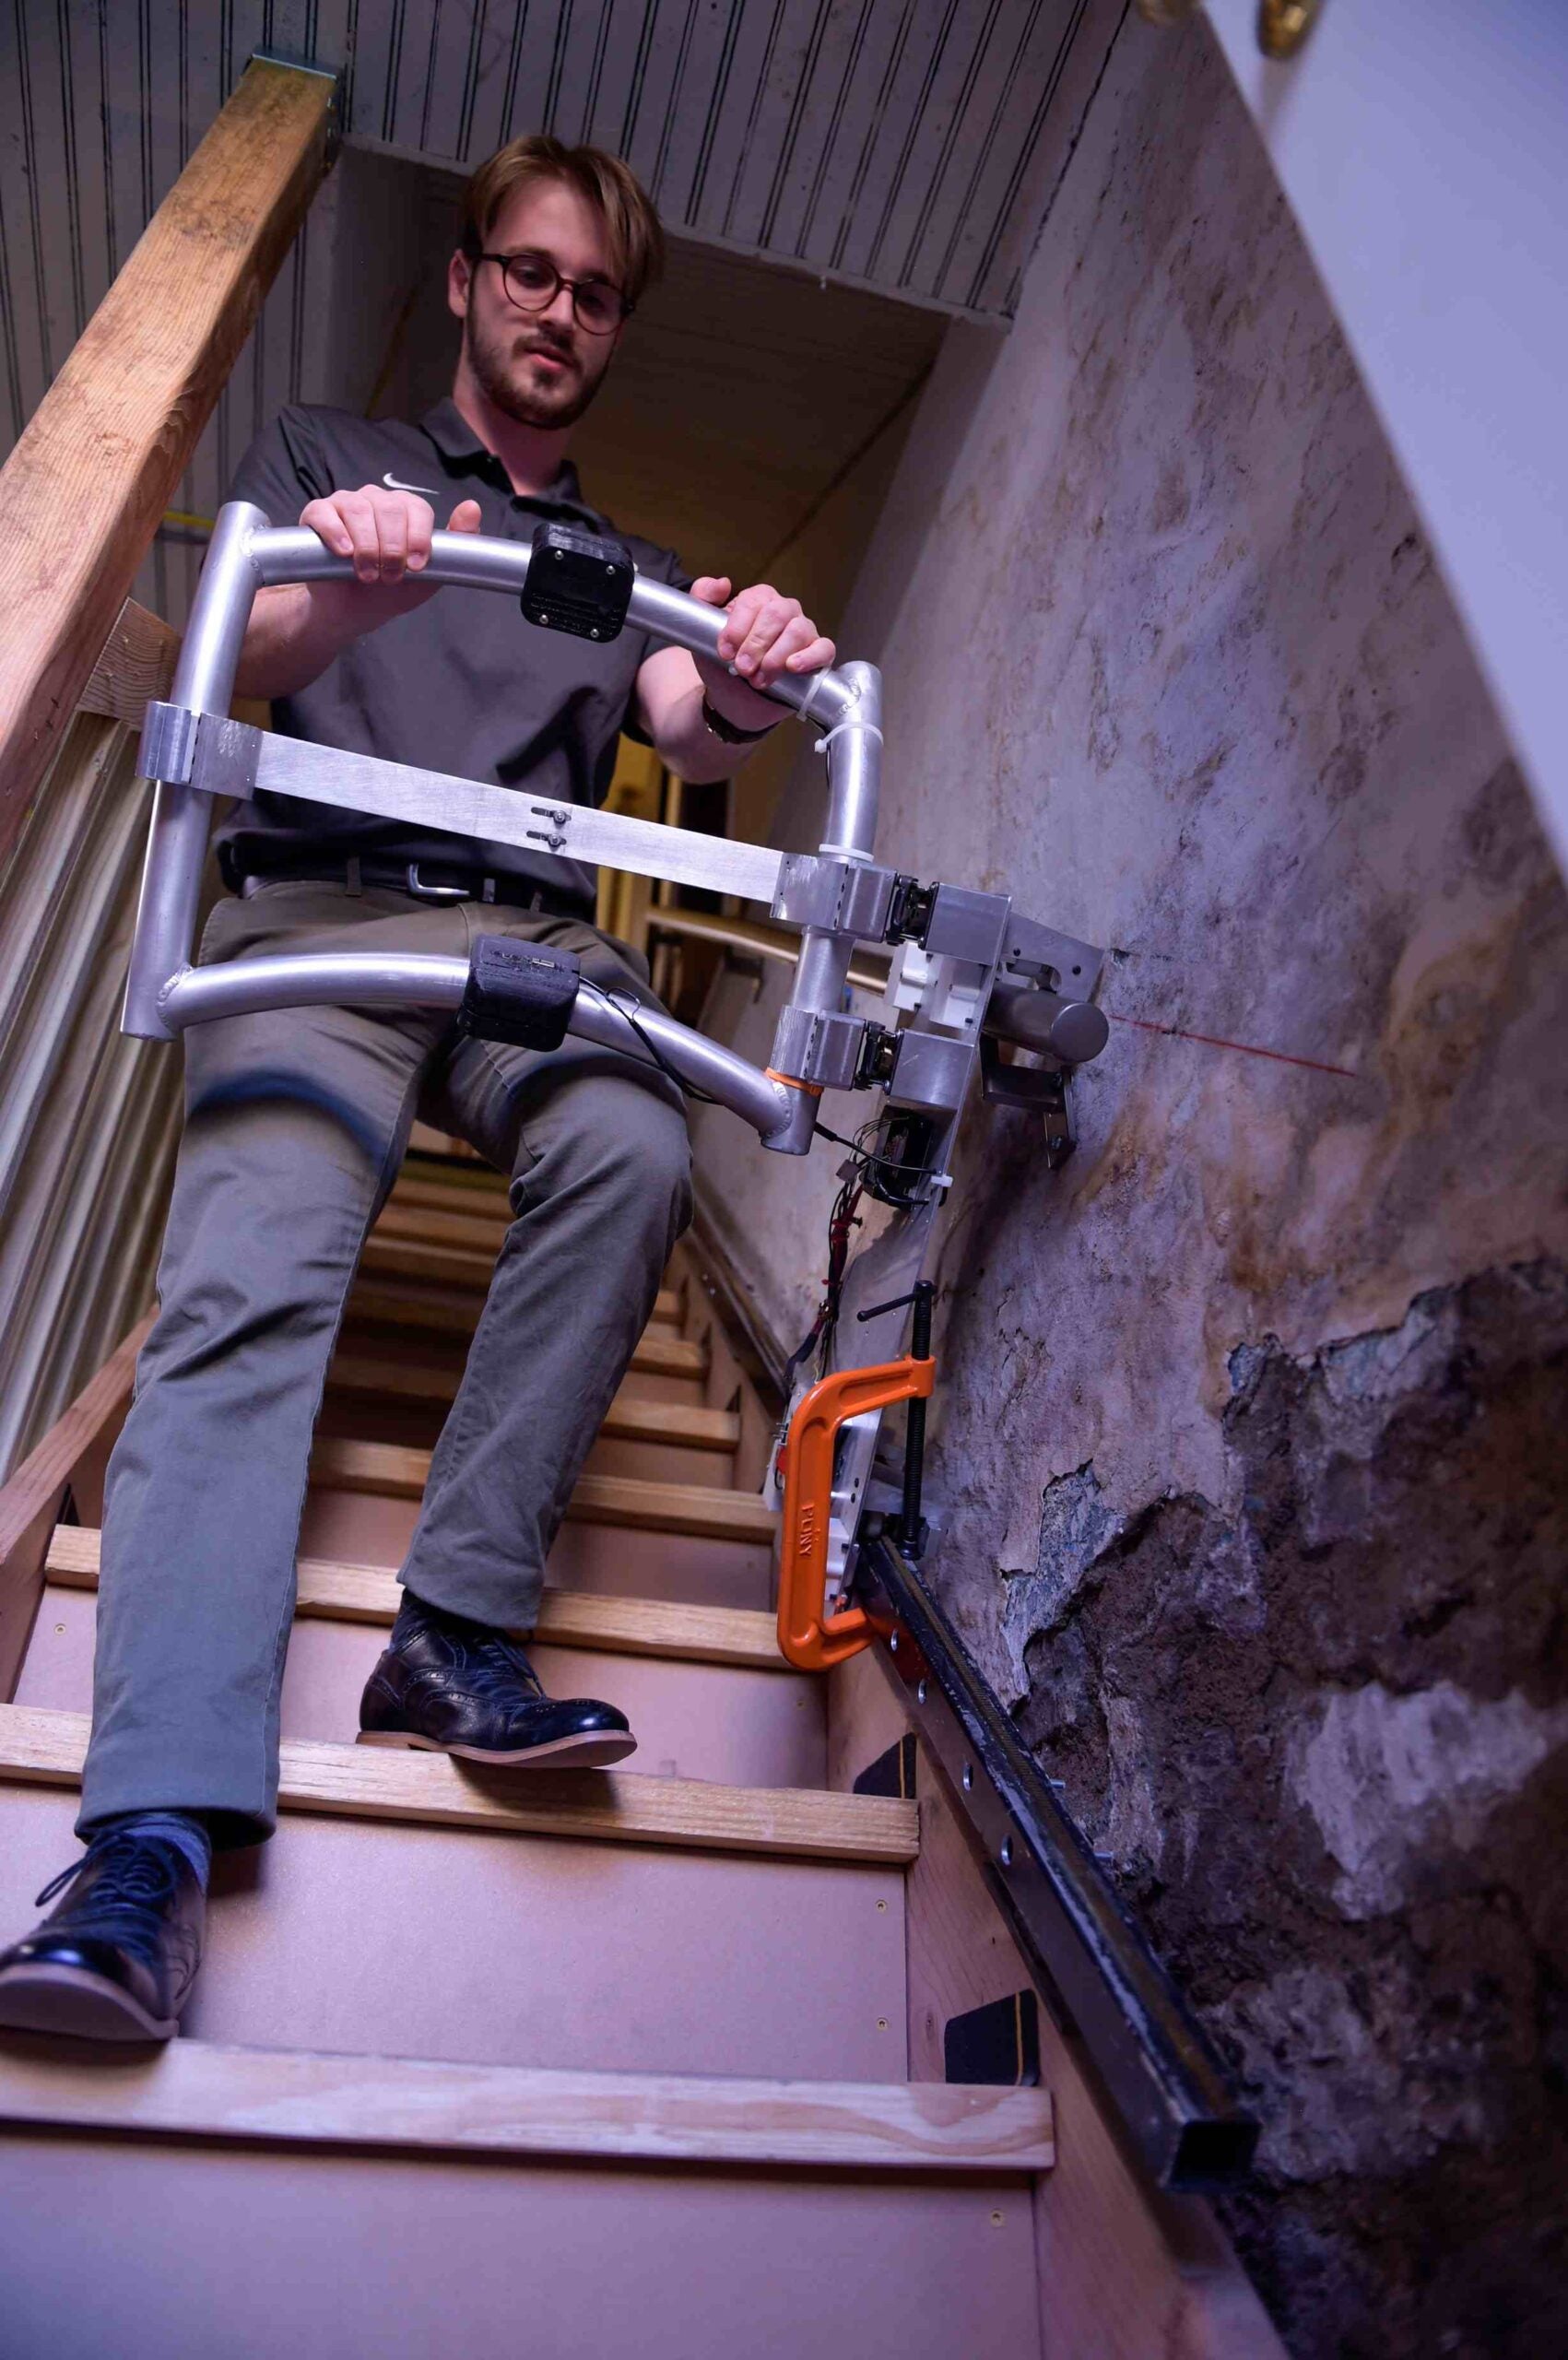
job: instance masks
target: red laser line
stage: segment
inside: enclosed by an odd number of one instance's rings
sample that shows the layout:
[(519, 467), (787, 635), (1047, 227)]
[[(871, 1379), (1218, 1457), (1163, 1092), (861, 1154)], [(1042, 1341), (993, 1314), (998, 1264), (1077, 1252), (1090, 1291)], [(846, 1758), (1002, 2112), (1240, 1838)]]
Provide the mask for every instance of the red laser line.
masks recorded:
[(1345, 1079), (1361, 1080), (1361, 1076), (1352, 1070), (1329, 1063), (1152, 1022), (1107, 1010), (1110, 1021), (1129, 1025), (1167, 1037), (1178, 1038), (1286, 1064)]

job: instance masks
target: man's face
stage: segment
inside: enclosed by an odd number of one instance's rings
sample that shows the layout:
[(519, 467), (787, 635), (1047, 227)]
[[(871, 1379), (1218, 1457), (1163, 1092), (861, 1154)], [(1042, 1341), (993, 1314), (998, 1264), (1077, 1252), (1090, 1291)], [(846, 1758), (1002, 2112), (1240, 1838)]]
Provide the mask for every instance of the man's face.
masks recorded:
[[(570, 289), (562, 286), (547, 310), (528, 313), (509, 299), (499, 264), (471, 263), (460, 253), (454, 256), (449, 274), (449, 306), (464, 322), (464, 349), (470, 369), (481, 390), (497, 407), (524, 423), (543, 428), (566, 428), (583, 415), (599, 387), (619, 341), (619, 331), (595, 336), (576, 324)], [(564, 183), (544, 180), (517, 192), (502, 206), (485, 240), (487, 254), (510, 254), (526, 251), (545, 254), (565, 279), (619, 279), (602, 223), (595, 209)]]

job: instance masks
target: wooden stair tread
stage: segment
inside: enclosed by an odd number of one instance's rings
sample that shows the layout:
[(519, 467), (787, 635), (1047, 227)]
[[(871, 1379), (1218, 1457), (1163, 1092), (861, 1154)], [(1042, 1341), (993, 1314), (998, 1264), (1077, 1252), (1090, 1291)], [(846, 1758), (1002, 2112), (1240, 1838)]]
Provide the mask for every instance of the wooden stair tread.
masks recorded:
[[(762, 1611), (546, 1588), (533, 1637), (542, 1644), (776, 1671), (800, 1678), (778, 1650), (775, 1617)], [(393, 1568), (306, 1558), (298, 1566), (298, 1614), (367, 1624), (390, 1625), (402, 1595)], [(100, 1535), (95, 1528), (56, 1526), (46, 1563), (47, 1576), (61, 1587), (88, 1590), (98, 1585)]]
[[(487, 1769), (434, 1752), (295, 1740), (282, 1745), (279, 1800), (283, 1809), (515, 1833), (831, 1860), (907, 1863), (918, 1853), (918, 1822), (914, 1801), (807, 1788), (746, 1788), (622, 1772)], [(88, 1715), (0, 1705), (0, 1777), (64, 1787), (79, 1783), (89, 1725)]]
[[(358, 1282), (349, 1298), (347, 1318), (408, 1328), (466, 1339), (471, 1335), (483, 1302), (484, 1281), (470, 1290), (472, 1300), (454, 1299), (451, 1293), (434, 1293), (413, 1283), (401, 1286), (394, 1279), (383, 1283)], [(708, 1354), (701, 1343), (672, 1334), (647, 1328), (638, 1341), (630, 1368), (635, 1373), (703, 1378), (708, 1372)]]
[(388, 1201), (391, 1206), (448, 1210), (482, 1215), (503, 1221), (512, 1219), (508, 1188), (495, 1174), (481, 1170), (473, 1180), (411, 1177), (407, 1165), (395, 1185)]
[[(771, 1544), (776, 1532), (777, 1514), (760, 1495), (748, 1492), (636, 1478), (585, 1474), (580, 1477), (566, 1512), (570, 1520)], [(407, 1499), (422, 1498), (432, 1454), (408, 1446), (330, 1437), (318, 1439), (312, 1459), (311, 1481), (317, 1485)]]
[[(360, 1268), (373, 1275), (393, 1275), (462, 1285), (480, 1292), (489, 1284), (503, 1233), (498, 1230), (492, 1240), (458, 1243), (406, 1233), (400, 1223), (386, 1231), (378, 1224), (366, 1238), (360, 1259)], [(678, 1327), (681, 1315), (680, 1299), (667, 1290), (661, 1290), (652, 1315), (653, 1322)]]
[(112, 2065), (64, 2057), (57, 2047), (9, 2045), (0, 2056), (0, 2120), (9, 2124), (265, 2142), (805, 2168), (1003, 2173), (1044, 2171), (1055, 2161), (1051, 2101), (1045, 2091), (942, 2083), (804, 2083), (640, 2073), (606, 2073), (241, 2047), (178, 2038), (152, 2058), (133, 2050)]
[[(607, 1438), (679, 1445), (721, 1453), (733, 1453), (738, 1446), (741, 1423), (737, 1412), (693, 1404), (666, 1402), (622, 1392), (617, 1394), (598, 1431)], [(335, 1388), (420, 1400), (450, 1402), (455, 1394), (462, 1372), (435, 1363), (399, 1363), (376, 1355), (338, 1351), (328, 1371), (328, 1384)]]

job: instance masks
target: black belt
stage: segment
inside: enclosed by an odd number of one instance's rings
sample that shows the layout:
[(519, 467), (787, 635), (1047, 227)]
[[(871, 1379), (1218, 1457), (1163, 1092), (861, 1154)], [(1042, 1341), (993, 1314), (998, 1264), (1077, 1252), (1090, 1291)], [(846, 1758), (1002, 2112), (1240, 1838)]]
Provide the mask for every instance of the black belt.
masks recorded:
[(581, 915), (581, 907), (526, 879), (450, 867), (428, 861), (394, 862), (349, 856), (341, 861), (295, 864), (241, 873), (235, 889), (247, 899), (263, 886), (283, 881), (327, 882), (341, 885), (352, 895), (367, 890), (392, 890), (430, 904), (471, 901), (564, 915)]

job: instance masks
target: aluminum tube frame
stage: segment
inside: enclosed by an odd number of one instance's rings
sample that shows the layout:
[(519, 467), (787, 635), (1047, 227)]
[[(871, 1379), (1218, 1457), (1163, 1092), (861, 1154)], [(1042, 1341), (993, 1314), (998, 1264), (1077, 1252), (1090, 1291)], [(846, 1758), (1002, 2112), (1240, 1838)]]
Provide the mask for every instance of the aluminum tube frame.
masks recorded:
[[(875, 667), (855, 661), (843, 667), (843, 677), (856, 693), (852, 712), (833, 726), (838, 733), (829, 747), (830, 804), (827, 837), (819, 851), (867, 862), (873, 857), (879, 796), (881, 735), (880, 675)], [(850, 968), (857, 944), (850, 936), (810, 927), (804, 929), (790, 1006), (832, 1014), (842, 1010)]]
[[(431, 536), (431, 554), (420, 583), (522, 594), (531, 557), (530, 545), (495, 537), (436, 530)], [(663, 640), (715, 659), (725, 612), (668, 585), (640, 576), (633, 582), (627, 620)], [(353, 562), (328, 550), (316, 534), (305, 527), (274, 528), (252, 528), (249, 548), (257, 587), (336, 579), (354, 580)], [(762, 694), (831, 728), (855, 713), (859, 692), (845, 672), (826, 671), (800, 678), (787, 675)]]
[[(193, 712), (226, 714), (256, 591), (292, 582), (353, 578), (352, 560), (335, 556), (308, 527), (276, 527), (253, 503), (229, 502), (218, 513), (177, 668), (170, 702)], [(209, 799), (194, 787), (158, 782), (123, 1021), (125, 1032), (146, 1037), (172, 1038), (159, 1002), (164, 984), (190, 962), (210, 815)], [(846, 750), (830, 764), (829, 844), (844, 843), (868, 857), (875, 831), (878, 736), (851, 727), (835, 743)], [(521, 593), (531, 556), (528, 546), (488, 537), (436, 532), (424, 578), (428, 583)], [(778, 681), (766, 692), (772, 701), (833, 730), (859, 716), (875, 721), (877, 674), (864, 666)], [(667, 585), (639, 578), (633, 584), (628, 618), (661, 639), (715, 658), (724, 614)], [(834, 957), (804, 959), (796, 981), (796, 1005), (836, 1009), (843, 992)]]
[[(321, 1005), (459, 1007), (469, 981), (468, 961), (429, 954), (348, 952), (264, 956), (179, 971), (159, 996), (159, 1016), (171, 1036), (193, 1023), (274, 1009)], [(816, 1103), (809, 1094), (770, 1080), (744, 1059), (655, 1009), (584, 980), (567, 1024), (569, 1032), (670, 1073), (717, 1100), (757, 1131), (765, 1144), (798, 1153), (810, 1142)]]
[[(159, 997), (165, 983), (191, 960), (211, 816), (211, 796), (189, 785), (158, 783), (155, 792), (122, 1021), (126, 1033), (167, 1041), (174, 1037), (159, 1012)], [(195, 712), (227, 714), (232, 701), (233, 683), (255, 590), (259, 584), (252, 552), (256, 526), (266, 523), (262, 511), (247, 503), (231, 502), (218, 513), (174, 674), (170, 700)]]

